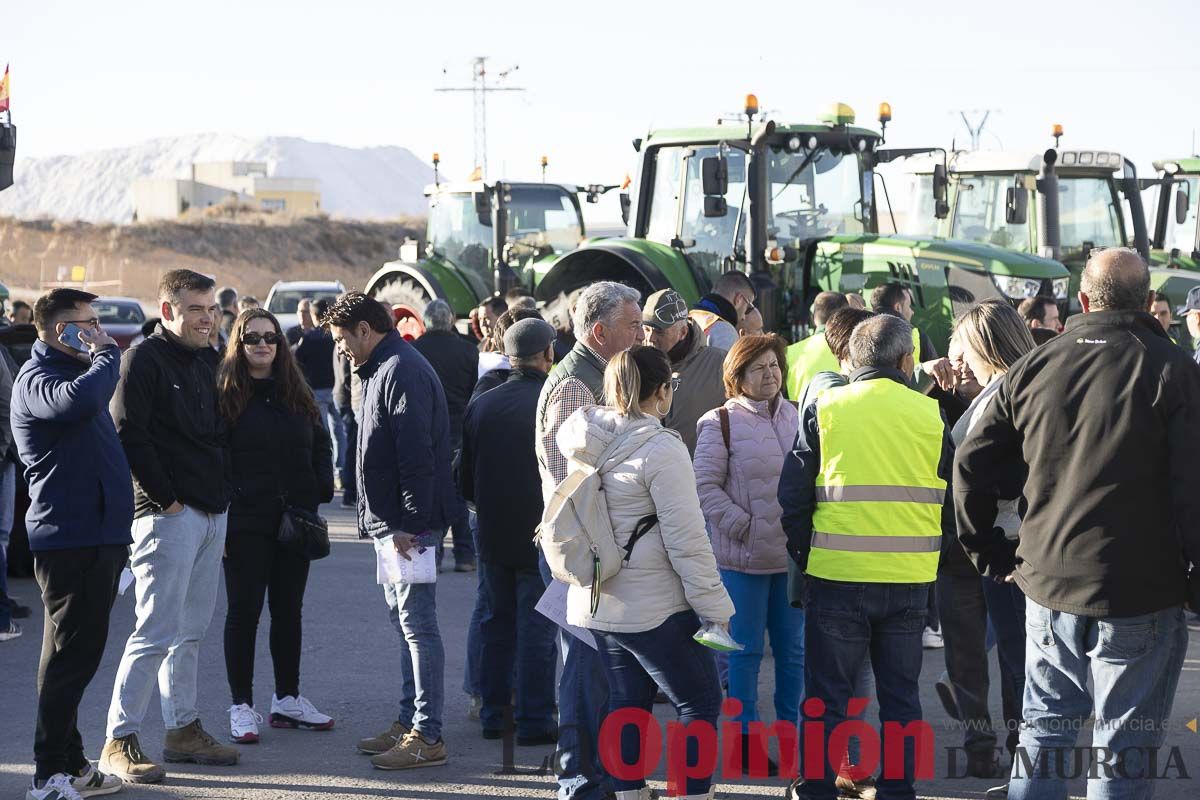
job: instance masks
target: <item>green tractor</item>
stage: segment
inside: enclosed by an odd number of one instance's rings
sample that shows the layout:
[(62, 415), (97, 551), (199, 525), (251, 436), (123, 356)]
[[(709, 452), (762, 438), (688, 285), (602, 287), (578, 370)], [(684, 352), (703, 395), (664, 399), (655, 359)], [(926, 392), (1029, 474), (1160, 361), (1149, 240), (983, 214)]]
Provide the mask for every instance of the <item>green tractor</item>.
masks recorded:
[[(973, 303), (994, 296), (1016, 301), (1042, 291), (1065, 299), (1068, 272), (1059, 264), (1031, 253), (1018, 253), (980, 243), (880, 235), (874, 168), (881, 162), (918, 151), (884, 151), (882, 133), (854, 125), (853, 111), (840, 103), (820, 124), (755, 123), (757, 100), (747, 97), (745, 124), (654, 131), (633, 143), (639, 159), (630, 198), (629, 236), (591, 241), (557, 259), (536, 285), (535, 296), (549, 307), (570, 302), (576, 292), (597, 280), (617, 280), (647, 293), (669, 287), (679, 291), (690, 305), (700, 298), (722, 272), (744, 270), (755, 284), (766, 330), (783, 331), (794, 340), (808, 332), (810, 303), (818, 291), (864, 292), (892, 280), (911, 288), (916, 323), (944, 353), (954, 316)], [(930, 215), (946, 213), (945, 180), (929, 188)], [(883, 103), (879, 118), (884, 130), (891, 117), (890, 107)]]
[(1145, 182), (1144, 189), (1149, 190), (1148, 207), (1152, 216), (1151, 263), (1165, 267), (1200, 271), (1200, 229), (1197, 212), (1200, 196), (1200, 156), (1180, 159), (1155, 161), (1153, 165), (1158, 176)]
[(485, 300), (520, 283), (532, 289), (536, 281), (564, 253), (577, 247), (586, 235), (579, 197), (582, 193), (590, 203), (614, 187), (598, 185), (583, 187), (547, 183), (493, 182), (474, 181), (460, 184), (436, 183), (426, 188), (429, 210), (424, 252), (420, 254), (417, 241), (409, 239), (400, 247), (399, 260), (384, 264), (369, 280), (365, 292), (390, 306), (397, 320), (419, 335), (424, 308), (435, 298), (446, 299), (460, 319)]

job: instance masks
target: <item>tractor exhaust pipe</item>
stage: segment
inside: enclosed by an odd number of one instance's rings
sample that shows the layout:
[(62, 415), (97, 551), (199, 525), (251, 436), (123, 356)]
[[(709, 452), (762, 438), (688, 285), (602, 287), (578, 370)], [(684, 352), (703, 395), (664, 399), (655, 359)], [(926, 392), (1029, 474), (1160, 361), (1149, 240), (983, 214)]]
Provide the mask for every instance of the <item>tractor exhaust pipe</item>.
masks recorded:
[(1042, 169), (1036, 182), (1039, 201), (1039, 214), (1041, 222), (1039, 226), (1039, 248), (1041, 256), (1061, 261), (1061, 225), (1059, 205), (1058, 179), (1055, 169), (1058, 154), (1053, 148), (1044, 152)]

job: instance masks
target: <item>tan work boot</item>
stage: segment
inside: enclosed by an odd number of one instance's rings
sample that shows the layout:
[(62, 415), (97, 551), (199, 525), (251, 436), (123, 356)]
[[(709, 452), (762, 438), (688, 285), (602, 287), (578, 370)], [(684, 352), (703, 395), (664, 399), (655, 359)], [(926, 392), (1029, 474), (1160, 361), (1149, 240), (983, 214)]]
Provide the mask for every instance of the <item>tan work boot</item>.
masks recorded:
[(358, 750), (363, 753), (373, 755), (385, 753), (392, 749), (399, 741), (409, 733), (410, 729), (398, 720), (393, 722), (390, 728), (377, 736), (361, 739), (358, 744)]
[(130, 734), (123, 737), (106, 740), (99, 762), (99, 768), (102, 773), (115, 776), (126, 782), (145, 784), (161, 782), (166, 776), (165, 769), (148, 759), (142, 751), (136, 734)]
[(167, 730), (163, 755), (165, 761), (172, 763), (187, 762), (205, 765), (216, 765), (225, 766), (237, 764), (240, 756), (237, 750), (219, 743), (203, 729), (199, 719), (182, 728)]
[(386, 770), (398, 770), (445, 765), (449, 759), (444, 740), (440, 739), (434, 744), (427, 743), (416, 730), (410, 730), (395, 746), (386, 752), (372, 757), (371, 762), (375, 768)]

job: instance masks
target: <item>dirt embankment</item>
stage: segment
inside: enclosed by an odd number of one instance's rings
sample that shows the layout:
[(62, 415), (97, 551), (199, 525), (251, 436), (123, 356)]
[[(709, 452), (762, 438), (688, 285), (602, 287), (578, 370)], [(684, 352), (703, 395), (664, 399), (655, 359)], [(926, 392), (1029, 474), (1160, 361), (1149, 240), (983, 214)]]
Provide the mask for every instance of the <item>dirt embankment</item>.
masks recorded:
[(315, 217), (298, 219), (252, 212), (230, 215), (227, 209), (221, 216), (203, 215), (175, 222), (157, 222), (128, 225), (95, 225), (86, 223), (0, 218), (0, 279), (19, 296), (30, 294), (51, 282), (77, 279), (76, 267), (85, 267), (85, 288), (96, 293), (153, 299), (161, 273), (184, 266), (215, 277), (218, 285), (229, 285), (262, 301), (276, 280), (340, 280), (349, 288), (362, 288), (378, 266), (395, 258), (405, 236), (423, 237), (424, 220), (408, 218), (389, 222), (363, 222)]

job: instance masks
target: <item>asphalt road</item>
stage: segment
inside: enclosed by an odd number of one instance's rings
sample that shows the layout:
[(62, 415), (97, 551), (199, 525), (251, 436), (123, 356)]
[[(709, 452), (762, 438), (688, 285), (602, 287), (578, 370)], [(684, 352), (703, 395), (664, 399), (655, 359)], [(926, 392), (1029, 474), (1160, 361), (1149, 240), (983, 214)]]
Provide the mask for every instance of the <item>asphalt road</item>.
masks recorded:
[[(125, 796), (141, 798), (349, 798), (398, 797), (428, 800), (463, 796), (553, 798), (553, 777), (533, 774), (551, 753), (549, 748), (515, 748), (515, 765), (528, 774), (502, 774), (502, 743), (482, 740), (477, 723), (467, 720), (467, 698), (461, 691), (467, 623), (473, 603), (476, 575), (443, 572), (438, 593), (439, 615), (447, 652), (445, 734), (451, 760), (444, 767), (398, 772), (377, 772), (355, 748), (356, 739), (384, 730), (394, 718), (398, 689), (398, 637), (389, 624), (381, 590), (374, 582), (374, 557), (370, 546), (356, 540), (348, 512), (328, 506), (334, 537), (332, 556), (313, 565), (306, 599), (301, 689), (320, 709), (337, 718), (336, 728), (327, 732), (276, 730), (263, 725), (262, 743), (241, 747), (242, 763), (232, 768), (168, 765), (169, 778), (159, 786), (126, 787)], [(37, 586), (32, 580), (15, 580), (10, 591), (35, 609), (34, 618), (24, 621), (25, 636), (0, 645), (0, 798), (22, 798), (32, 772), (32, 742), (36, 699), (35, 680), (42, 626)], [(1200, 798), (1200, 735), (1183, 727), (1200, 713), (1200, 647), (1192, 643), (1178, 692), (1167, 747), (1176, 747), (1188, 778), (1157, 781), (1156, 798)], [(936, 734), (936, 779), (918, 784), (921, 797), (981, 798), (992, 781), (947, 778), (948, 758), (945, 748), (961, 744), (961, 733), (952, 727), (932, 688), (944, 666), (942, 651), (925, 651), (922, 704)], [(105, 717), (118, 661), (134, 619), (131, 594), (117, 599), (105, 658), (80, 707), (80, 725), (89, 757), (97, 758), (103, 742)], [(228, 737), (228, 700), (221, 641), (225, 605), (223, 592), (201, 654), (200, 706), (205, 727), (220, 738)], [(782, 797), (784, 781), (719, 783), (716, 797)], [(264, 614), (256, 664), (256, 693), (261, 711), (268, 711), (272, 683)], [(154, 703), (140, 737), (146, 752), (160, 755), (164, 729)], [(764, 662), (760, 707), (769, 708), (771, 665)], [(674, 717), (666, 706), (657, 706), (656, 713), (663, 722)], [(1082, 780), (1072, 784), (1073, 796), (1086, 793)], [(998, 692), (993, 688), (992, 712), (999, 713)], [(660, 768), (657, 785), (661, 791), (665, 774)]]

